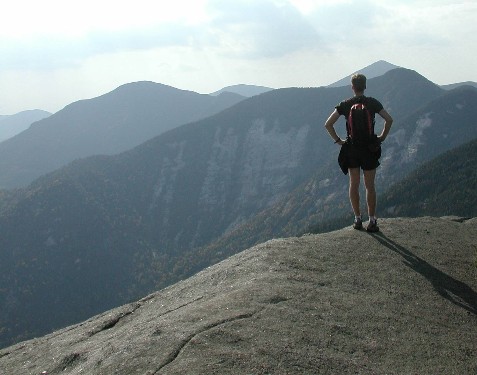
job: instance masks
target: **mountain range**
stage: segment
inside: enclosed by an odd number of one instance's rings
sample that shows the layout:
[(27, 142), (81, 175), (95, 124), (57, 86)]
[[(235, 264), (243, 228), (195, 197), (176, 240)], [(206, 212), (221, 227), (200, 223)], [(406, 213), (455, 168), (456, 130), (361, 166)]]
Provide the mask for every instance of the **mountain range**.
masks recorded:
[(26, 186), (38, 177), (59, 168), (76, 159), (98, 154), (115, 154), (130, 149), (151, 138), (180, 125), (213, 115), (241, 101), (244, 97), (229, 92), (216, 96), (207, 95), (179, 89), (156, 83), (143, 81), (131, 83), (119, 87), (111, 92), (96, 98), (78, 101), (69, 105), (45, 119), (36, 122), (27, 130), (5, 141), (0, 144), (0, 188), (12, 188)]
[[(3, 141), (21, 132), (16, 138), (0, 143), (0, 188), (12, 188), (26, 186), (39, 176), (59, 168), (76, 159), (98, 154), (115, 154), (129, 149), (151, 138), (177, 126), (200, 119), (219, 112), (245, 98), (264, 93), (273, 89), (268, 87), (244, 84), (229, 86), (208, 95), (204, 95), (159, 84), (144, 81), (125, 84), (110, 92), (93, 99), (83, 100), (71, 104), (44, 121), (37, 121), (47, 116), (35, 118), (13, 133), (9, 130)], [(380, 76), (396, 66), (383, 60), (361, 69), (370, 77)], [(0, 117), (0, 120), (10, 118), (10, 120), (26, 118), (26, 114), (40, 113), (43, 111), (26, 111), (15, 115)], [(342, 86), (349, 86), (349, 78), (344, 78)], [(31, 129), (26, 128), (35, 121)], [(2, 129), (12, 128), (6, 126)]]
[[(298, 234), (313, 224), (321, 228), (340, 221), (349, 210), (346, 194), (347, 181), (336, 164), (338, 149), (323, 129), (324, 121), (335, 105), (349, 94), (349, 87), (278, 89), (245, 99), (212, 116), (171, 129), (130, 150), (114, 155), (94, 156), (78, 160), (41, 177), (25, 188), (1, 192), (0, 207), (0, 320), (0, 346), (51, 331), (132, 300), (191, 275), (210, 265), (242, 250), (252, 241), (269, 239), (281, 234)], [(378, 181), (380, 187), (387, 189), (424, 163), (477, 137), (475, 125), (477, 90), (467, 87), (446, 91), (413, 71), (399, 67), (368, 81), (368, 94), (380, 98), (396, 120), (392, 132), (385, 143)]]

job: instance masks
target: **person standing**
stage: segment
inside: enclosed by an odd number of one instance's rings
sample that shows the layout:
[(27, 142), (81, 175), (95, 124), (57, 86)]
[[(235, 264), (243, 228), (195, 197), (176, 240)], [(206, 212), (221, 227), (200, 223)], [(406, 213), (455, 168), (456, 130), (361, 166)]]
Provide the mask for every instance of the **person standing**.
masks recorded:
[[(376, 216), (376, 194), (375, 183), (376, 169), (380, 164), (381, 149), (380, 145), (386, 138), (391, 128), (393, 121), (391, 116), (377, 99), (365, 96), (364, 92), (366, 88), (366, 77), (362, 74), (356, 73), (351, 78), (351, 86), (354, 96), (339, 103), (325, 122), (325, 127), (329, 134), (336, 144), (341, 146), (340, 157), (340, 165), (345, 174), (349, 172), (349, 198), (355, 217), (353, 225), (354, 229), (363, 229), (363, 223), (360, 208), (360, 201), (359, 188), (362, 168), (366, 194), (366, 198), (369, 221), (366, 229), (369, 233), (379, 231)], [(370, 126), (370, 136), (367, 142), (358, 141), (357, 130), (353, 131), (352, 113), (357, 103), (360, 110), (364, 109), (369, 116)], [(342, 140), (336, 132), (334, 126), (340, 116), (346, 116), (347, 138)], [(380, 136), (374, 133), (375, 114), (379, 114), (384, 120), (384, 126)]]

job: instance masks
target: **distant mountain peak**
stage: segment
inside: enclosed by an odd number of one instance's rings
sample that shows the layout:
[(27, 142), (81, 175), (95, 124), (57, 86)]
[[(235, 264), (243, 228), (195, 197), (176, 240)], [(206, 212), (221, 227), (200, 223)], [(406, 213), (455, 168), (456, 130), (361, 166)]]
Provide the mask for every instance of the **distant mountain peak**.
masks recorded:
[(441, 85), (440, 87), (446, 90), (451, 90), (460, 87), (466, 86), (470, 86), (476, 88), (477, 88), (477, 82), (470, 81), (466, 81), (464, 82), (460, 82), (451, 84)]
[(250, 97), (264, 93), (273, 90), (273, 88), (262, 86), (242, 84), (238, 84), (236, 85), (228, 86), (209, 94), (213, 96), (216, 96), (224, 92), (229, 92), (233, 93), (238, 94), (245, 97)]
[(399, 66), (395, 65), (383, 60), (380, 60), (372, 64), (361, 69), (356, 70), (340, 80), (329, 85), (326, 87), (339, 87), (346, 86), (350, 84), (350, 79), (351, 75), (358, 72), (364, 74), (368, 79), (377, 77), (382, 75), (393, 69), (400, 68)]
[(30, 125), (47, 117), (51, 116), (51, 113), (43, 110), (37, 109), (27, 110), (17, 113), (13, 115), (0, 115), (0, 143), (22, 132), (30, 127)]

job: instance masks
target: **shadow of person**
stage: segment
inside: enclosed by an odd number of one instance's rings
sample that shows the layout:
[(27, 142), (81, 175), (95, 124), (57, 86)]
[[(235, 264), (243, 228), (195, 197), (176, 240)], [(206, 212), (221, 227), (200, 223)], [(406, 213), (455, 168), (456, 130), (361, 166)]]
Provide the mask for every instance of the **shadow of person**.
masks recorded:
[(477, 292), (466, 284), (446, 274), (433, 266), (407, 249), (388, 238), (381, 232), (376, 233), (370, 233), (370, 235), (383, 245), (392, 251), (402, 256), (406, 265), (424, 277), (432, 284), (434, 288), (440, 295), (456, 305), (477, 316)]

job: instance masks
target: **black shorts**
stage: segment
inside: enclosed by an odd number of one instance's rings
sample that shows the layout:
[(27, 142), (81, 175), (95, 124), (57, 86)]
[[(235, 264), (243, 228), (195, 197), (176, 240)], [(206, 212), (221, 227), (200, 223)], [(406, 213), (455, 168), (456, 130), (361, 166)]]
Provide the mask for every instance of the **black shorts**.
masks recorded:
[(377, 168), (380, 164), (379, 159), (381, 155), (380, 148), (378, 152), (372, 152), (366, 147), (359, 147), (352, 144), (348, 144), (346, 155), (347, 163), (348, 168), (360, 168), (363, 170), (372, 170)]

